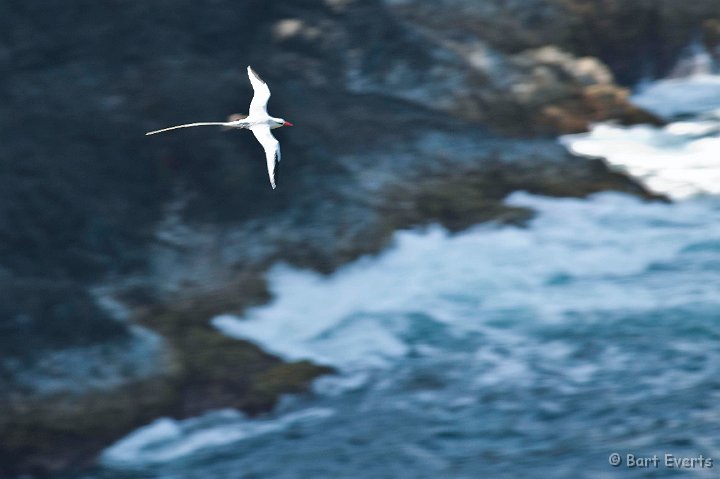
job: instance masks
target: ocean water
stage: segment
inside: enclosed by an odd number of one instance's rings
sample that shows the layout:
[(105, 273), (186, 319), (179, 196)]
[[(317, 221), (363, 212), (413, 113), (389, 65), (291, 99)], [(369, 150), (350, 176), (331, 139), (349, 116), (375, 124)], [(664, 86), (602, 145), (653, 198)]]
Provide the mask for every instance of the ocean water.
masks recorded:
[[(637, 97), (638, 102), (667, 116), (684, 115), (666, 127), (597, 125), (587, 134), (564, 137), (560, 141), (577, 154), (604, 156), (612, 167), (632, 173), (651, 188), (675, 199), (673, 203), (649, 202), (617, 193), (601, 193), (582, 200), (549, 198), (517, 192), (506, 202), (535, 209), (537, 216), (525, 227), (485, 224), (453, 236), (437, 226), (397, 233), (393, 246), (377, 257), (359, 259), (328, 277), (278, 264), (269, 274), (276, 300), (239, 318), (228, 315), (212, 318), (213, 325), (228, 336), (249, 339), (288, 359), (309, 359), (337, 367), (340, 373), (317, 381), (312, 394), (285, 398), (276, 412), (251, 420), (236, 411), (224, 410), (181, 421), (162, 418), (128, 436), (104, 451), (100, 467), (82, 478), (439, 478), (716, 477), (720, 466), (720, 147), (720, 117), (713, 102), (720, 98), (720, 80), (708, 76), (652, 85)], [(664, 467), (664, 455), (711, 458), (713, 466), (681, 470)], [(628, 468), (627, 455), (660, 458), (658, 466)], [(618, 468), (608, 464), (611, 453), (619, 453), (623, 463)], [(704, 102), (693, 84), (701, 81), (706, 87)]]

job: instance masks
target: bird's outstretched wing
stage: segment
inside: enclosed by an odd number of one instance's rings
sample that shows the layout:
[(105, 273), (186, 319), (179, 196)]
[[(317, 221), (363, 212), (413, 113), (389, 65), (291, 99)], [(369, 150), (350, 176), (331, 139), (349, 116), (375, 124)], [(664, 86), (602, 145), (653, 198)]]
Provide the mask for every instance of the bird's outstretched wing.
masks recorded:
[(252, 68), (249, 66), (247, 67), (248, 75), (254, 91), (254, 95), (251, 101), (249, 109), (249, 115), (254, 116), (258, 114), (265, 117), (267, 114), (267, 103), (271, 94), (268, 86)]
[(186, 124), (175, 126), (153, 131), (147, 132), (146, 136), (155, 134), (171, 130), (182, 128), (194, 127), (199, 126), (228, 126), (228, 123), (224, 122), (202, 122), (196, 123)]
[(268, 172), (271, 185), (274, 190), (276, 186), (276, 180), (277, 166), (281, 158), (280, 146), (278, 141), (272, 134), (268, 126), (263, 125), (252, 127), (251, 129), (256, 138), (262, 146), (265, 152)]

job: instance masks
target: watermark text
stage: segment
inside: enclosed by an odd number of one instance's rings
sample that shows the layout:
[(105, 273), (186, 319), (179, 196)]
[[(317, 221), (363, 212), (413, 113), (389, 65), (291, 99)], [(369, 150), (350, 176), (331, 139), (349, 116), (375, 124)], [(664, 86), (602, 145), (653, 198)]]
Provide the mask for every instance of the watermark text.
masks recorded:
[(616, 452), (609, 455), (608, 460), (609, 464), (614, 467), (639, 468), (648, 468), (687, 469), (702, 469), (713, 468), (714, 462), (712, 458), (706, 457), (701, 454), (694, 456), (687, 456), (668, 453), (660, 455), (654, 454), (650, 456), (630, 454), (621, 454)]

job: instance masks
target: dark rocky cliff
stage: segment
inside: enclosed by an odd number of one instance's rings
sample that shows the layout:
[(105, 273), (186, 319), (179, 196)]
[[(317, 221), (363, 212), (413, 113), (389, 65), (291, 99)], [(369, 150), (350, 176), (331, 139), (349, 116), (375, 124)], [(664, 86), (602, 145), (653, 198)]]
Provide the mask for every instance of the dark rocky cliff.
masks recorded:
[[(220, 337), (206, 322), (216, 313), (241, 310), (269, 299), (262, 272), (277, 259), (327, 273), (358, 256), (380, 251), (396, 229), (437, 221), (455, 231), (481, 221), (523, 222), (531, 213), (506, 207), (501, 200), (517, 188), (544, 194), (578, 196), (609, 188), (649, 196), (631, 180), (608, 171), (601, 162), (574, 159), (555, 143), (553, 135), (587, 128), (588, 122), (614, 118), (627, 122), (658, 121), (627, 102), (627, 90), (617, 85), (606, 61), (626, 80), (639, 75), (615, 49), (618, 37), (634, 47), (651, 41), (662, 54), (648, 53), (660, 66), (703, 25), (712, 29), (711, 2), (642, 3), (643, 13), (669, 19), (667, 39), (652, 29), (629, 28), (621, 7), (595, 25), (593, 15), (605, 2), (533, 1), (517, 16), (518, 2), (486, 2), (482, 8), (456, 0), (430, 10), (425, 2), (332, 0), (216, 2), (162, 1), (148, 2), (3, 3), (0, 7), (0, 85), (4, 97), (0, 110), (0, 475), (84, 466), (109, 442), (159, 415), (188, 416), (215, 407), (234, 406), (255, 414), (270, 409), (280, 393), (304, 391), (312, 378), (329, 370), (304, 362), (287, 364), (249, 344)], [(200, 128), (146, 139), (144, 131), (190, 121), (218, 120), (246, 108), (252, 93), (244, 71), (249, 63), (266, 78), (273, 92), (269, 111), (298, 125), (277, 132), (284, 150), (277, 191), (269, 189), (260, 148), (251, 135)], [(581, 36), (601, 31), (597, 44)]]

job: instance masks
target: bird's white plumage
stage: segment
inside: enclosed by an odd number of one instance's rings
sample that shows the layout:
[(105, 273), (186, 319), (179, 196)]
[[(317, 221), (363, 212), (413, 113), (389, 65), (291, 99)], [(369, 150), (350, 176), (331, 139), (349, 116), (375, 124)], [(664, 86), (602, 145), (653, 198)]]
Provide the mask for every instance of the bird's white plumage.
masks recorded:
[(273, 189), (276, 187), (276, 177), (275, 179), (277, 164), (281, 160), (281, 155), (279, 143), (272, 133), (269, 127), (265, 125), (260, 125), (249, 128), (263, 147), (266, 157), (268, 175)]
[(185, 124), (148, 132), (146, 135), (150, 135), (176, 129), (199, 126), (221, 126), (232, 128), (250, 129), (263, 148), (265, 153), (268, 173), (272, 188), (276, 188), (276, 179), (277, 165), (281, 157), (279, 142), (271, 133), (271, 129), (278, 128), (285, 125), (292, 126), (290, 123), (278, 118), (271, 117), (267, 112), (267, 103), (271, 94), (268, 86), (249, 65), (247, 71), (254, 93), (249, 109), (249, 116), (233, 115), (228, 122), (205, 122)]
[(267, 104), (271, 94), (268, 86), (250, 66), (247, 67), (248, 76), (254, 91), (254, 95), (251, 101), (249, 109), (249, 117), (258, 116), (268, 116), (267, 109)]
[(147, 136), (167, 131), (176, 129), (192, 127), (201, 126), (229, 126), (229, 122), (201, 122), (195, 123), (186, 124), (175, 126), (153, 131), (147, 132), (146, 135)]

